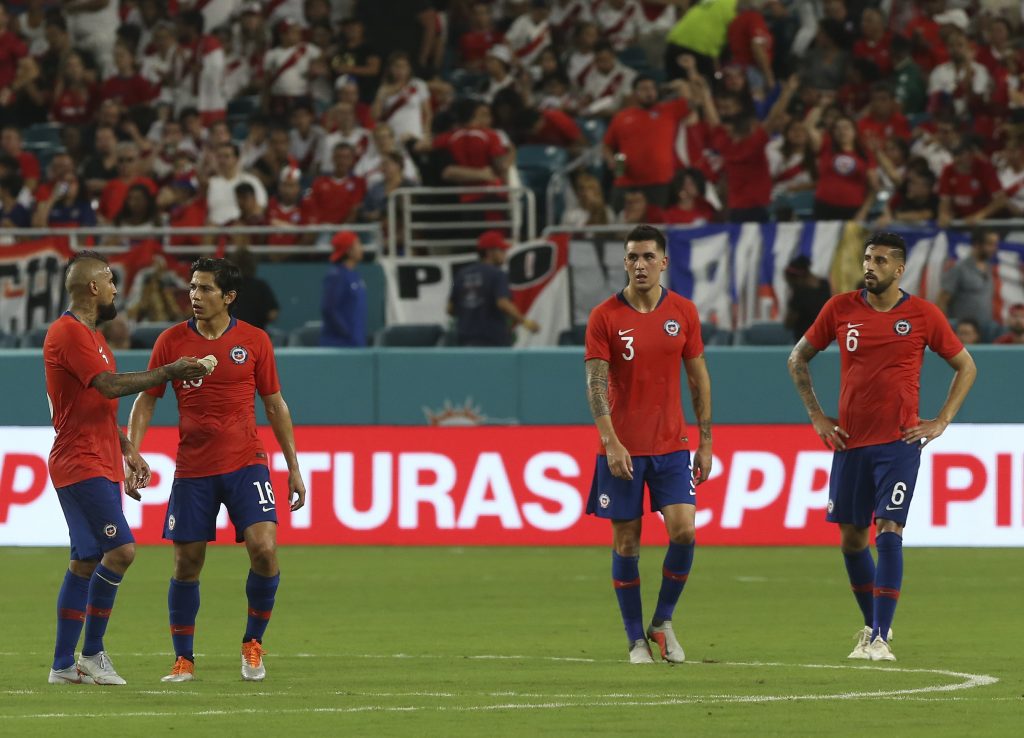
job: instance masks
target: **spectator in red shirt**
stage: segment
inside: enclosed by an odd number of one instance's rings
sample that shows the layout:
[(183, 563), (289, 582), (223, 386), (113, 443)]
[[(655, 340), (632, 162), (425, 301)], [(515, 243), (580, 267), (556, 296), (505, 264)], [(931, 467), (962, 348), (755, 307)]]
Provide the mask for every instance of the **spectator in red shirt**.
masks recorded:
[(280, 176), (275, 195), (271, 197), (267, 209), (267, 219), (270, 225), (275, 226), (282, 230), (268, 238), (268, 244), (273, 245), (295, 245), (303, 241), (304, 237), (300, 235), (286, 232), (289, 228), (306, 224), (307, 220), (301, 206), (301, 173), (296, 167), (286, 167)]
[(938, 185), (939, 205), (938, 225), (943, 228), (948, 227), (953, 219), (961, 219), (972, 224), (988, 218), (1003, 208), (1006, 203), (1006, 195), (1001, 186), (995, 169), (985, 156), (980, 152), (970, 137), (965, 137), (954, 149), (952, 162), (942, 172)]
[(714, 220), (717, 211), (704, 197), (706, 183), (703, 175), (699, 170), (690, 168), (682, 171), (677, 177), (674, 189), (676, 190), (672, 205), (663, 211), (663, 222), (671, 224), (705, 223)]
[(1024, 345), (1024, 304), (1018, 303), (1011, 306), (1008, 311), (1008, 317), (1006, 325), (1008, 331), (994, 340), (993, 343), (1003, 345)]
[(914, 48), (913, 57), (916, 64), (926, 73), (930, 71), (936, 66), (948, 60), (948, 54), (942, 39), (940, 26), (936, 19), (944, 16), (945, 0), (924, 0), (916, 10), (914, 16), (905, 26), (903, 32), (912, 42)]
[(799, 87), (799, 78), (795, 75), (786, 82), (780, 95), (763, 124), (759, 124), (748, 110), (721, 119), (708, 83), (700, 77), (692, 76), (702, 93), (705, 115), (711, 130), (711, 145), (721, 155), (727, 190), (727, 221), (732, 222), (766, 222), (769, 218), (773, 184), (766, 152), (770, 135), (779, 132), (785, 124), (786, 111), (793, 96)]
[(634, 105), (626, 108), (613, 117), (603, 140), (603, 152), (606, 165), (616, 173), (612, 198), (613, 207), (621, 203), (624, 190), (642, 189), (649, 202), (660, 207), (667, 203), (669, 186), (675, 173), (675, 164), (672, 152), (679, 124), (689, 113), (690, 108), (686, 100), (682, 98), (659, 103), (657, 85), (652, 77), (638, 74), (633, 83)]
[(0, 148), (4, 153), (17, 161), (19, 165), (20, 173), (24, 185), (29, 191), (34, 192), (40, 180), (40, 169), (39, 162), (33, 154), (22, 149), (22, 138), (20, 129), (15, 126), (5, 126), (0, 134)]
[(884, 83), (877, 83), (872, 87), (870, 103), (865, 114), (857, 123), (857, 129), (864, 143), (870, 147), (873, 140), (879, 142), (895, 137), (906, 139), (910, 138), (910, 126), (905, 116), (900, 112), (898, 104), (890, 87)]
[(643, 190), (626, 190), (623, 197), (623, 207), (617, 218), (617, 222), (623, 224), (647, 224), (664, 222), (663, 213), (660, 208), (649, 203)]
[(484, 67), (484, 61), (487, 51), (495, 45), (503, 42), (504, 36), (495, 27), (489, 2), (480, 1), (473, 3), (471, 22), (471, 30), (463, 33), (459, 39), (459, 50), (461, 58), (461, 66), (471, 71), (482, 72)]
[(461, 125), (454, 130), (440, 135), (433, 140), (432, 149), (443, 150), (449, 155), (452, 165), (444, 168), (442, 178), (449, 183), (462, 185), (481, 184), (501, 185), (506, 179), (510, 163), (509, 150), (499, 134), (491, 127), (492, 119), (489, 105), (476, 101), (464, 101), (459, 104)]
[(858, 139), (855, 123), (847, 116), (841, 115), (833, 121), (827, 132), (823, 133), (817, 127), (823, 110), (820, 104), (813, 109), (808, 117), (807, 123), (813, 146), (819, 157), (818, 164), (819, 180), (815, 191), (814, 216), (815, 220), (849, 220), (864, 221), (873, 205), (878, 186), (876, 163), (874, 158)]
[(65, 125), (82, 125), (91, 121), (99, 101), (95, 84), (89, 80), (81, 56), (73, 52), (66, 59), (54, 90), (54, 100), (51, 111), (52, 119)]
[(115, 71), (102, 85), (100, 89), (102, 99), (112, 99), (120, 101), (125, 108), (129, 108), (147, 104), (156, 97), (158, 90), (138, 72), (132, 52), (123, 41), (119, 41), (115, 44), (113, 56)]
[[(173, 228), (200, 228), (205, 226), (207, 221), (206, 198), (198, 196), (198, 182), (192, 177), (178, 177), (160, 191), (157, 200), (158, 207), (167, 213), (169, 225)], [(196, 234), (177, 235), (170, 238), (173, 245), (199, 245), (203, 243), (203, 236)]]
[(561, 111), (554, 109), (537, 110), (526, 108), (519, 115), (516, 127), (522, 132), (520, 141), (524, 144), (556, 146), (568, 149), (573, 156), (581, 152), (587, 143), (575, 120)]
[(28, 55), (28, 48), (21, 38), (9, 29), (10, 19), (5, 5), (0, 5), (0, 90), (10, 86), (14, 80), (19, 59)]
[(108, 223), (114, 222), (120, 212), (126, 196), (130, 188), (135, 185), (140, 185), (149, 191), (151, 195), (155, 196), (157, 192), (156, 184), (149, 177), (140, 175), (142, 170), (139, 149), (134, 143), (126, 142), (118, 145), (118, 176), (106, 184), (100, 197), (98, 212), (101, 219)]
[(997, 80), (1001, 77), (1011, 72), (1015, 73), (1024, 68), (1024, 53), (1016, 46), (1013, 31), (1008, 20), (1001, 17), (990, 18), (987, 33), (987, 44), (980, 46), (976, 55), (976, 61), (986, 67), (992, 77)]
[(741, 66), (747, 75), (753, 89), (773, 90), (776, 84), (772, 66), (773, 48), (773, 38), (763, 15), (752, 0), (737, 0), (737, 14), (729, 25), (727, 34), (732, 63)]
[(782, 136), (772, 141), (766, 149), (766, 153), (773, 182), (772, 200), (796, 193), (814, 189), (817, 176), (816, 158), (806, 126), (802, 120), (793, 118), (786, 124)]
[(310, 223), (341, 224), (354, 221), (358, 207), (367, 192), (363, 179), (350, 175), (355, 163), (355, 153), (351, 144), (339, 143), (334, 147), (333, 154), (334, 171), (332, 175), (317, 177), (303, 202), (303, 209)]
[(890, 53), (892, 34), (886, 30), (884, 17), (878, 9), (873, 7), (867, 7), (862, 12), (860, 22), (861, 37), (853, 44), (853, 53), (854, 57), (868, 60), (874, 63), (882, 76), (887, 76), (892, 72), (893, 64)]

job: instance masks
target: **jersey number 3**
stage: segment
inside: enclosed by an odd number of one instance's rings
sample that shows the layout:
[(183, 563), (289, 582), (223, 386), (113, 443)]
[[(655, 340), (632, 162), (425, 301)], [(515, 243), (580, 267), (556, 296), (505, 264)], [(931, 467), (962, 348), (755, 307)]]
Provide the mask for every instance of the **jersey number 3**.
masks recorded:
[(635, 351), (633, 347), (634, 336), (625, 335), (620, 337), (624, 344), (625, 351), (622, 354), (623, 359), (630, 361), (635, 357)]

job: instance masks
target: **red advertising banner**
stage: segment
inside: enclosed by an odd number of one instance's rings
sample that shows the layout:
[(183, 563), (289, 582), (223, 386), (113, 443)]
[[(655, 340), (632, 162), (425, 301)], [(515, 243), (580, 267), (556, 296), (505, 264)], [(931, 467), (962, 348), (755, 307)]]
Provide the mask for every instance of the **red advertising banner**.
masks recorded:
[[(434, 428), (414, 427), (297, 427), (296, 439), (308, 494), (306, 507), (293, 513), (286, 510), (286, 468), (269, 428), (260, 429), (271, 455), (272, 480), (281, 520), (279, 539), (284, 544), (465, 545), (609, 545), (609, 523), (584, 514), (595, 461), (596, 436), (588, 426)], [(824, 521), (831, 458), (808, 425), (717, 426), (712, 478), (697, 491), (698, 542), (702, 545), (834, 545), (839, 540), (835, 528)], [(954, 426), (925, 450), (905, 537), (908, 545), (1024, 546), (1024, 425), (974, 425)], [(50, 428), (0, 428), (0, 545), (66, 545), (66, 527), (45, 467), (53, 432)], [(173, 477), (177, 429), (152, 428), (142, 449), (155, 474), (141, 504), (124, 498), (125, 514), (140, 544), (160, 542), (164, 513)], [(644, 542), (663, 543), (666, 539), (660, 517), (650, 513), (645, 517)], [(217, 540), (233, 541), (233, 531), (222, 509)]]

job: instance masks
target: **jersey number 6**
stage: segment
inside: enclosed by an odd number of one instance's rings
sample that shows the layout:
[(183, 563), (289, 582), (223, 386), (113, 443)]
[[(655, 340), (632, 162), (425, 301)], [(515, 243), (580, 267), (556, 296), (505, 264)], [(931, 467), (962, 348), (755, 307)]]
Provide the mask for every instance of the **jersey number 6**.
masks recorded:
[(635, 355), (635, 352), (633, 346), (634, 337), (626, 335), (627, 336), (620, 336), (621, 340), (623, 340), (625, 344), (625, 351), (622, 355), (623, 359), (629, 361), (633, 359)]
[(859, 336), (859, 331), (854, 328), (848, 330), (846, 337), (846, 345), (847, 351), (852, 352), (857, 351)]

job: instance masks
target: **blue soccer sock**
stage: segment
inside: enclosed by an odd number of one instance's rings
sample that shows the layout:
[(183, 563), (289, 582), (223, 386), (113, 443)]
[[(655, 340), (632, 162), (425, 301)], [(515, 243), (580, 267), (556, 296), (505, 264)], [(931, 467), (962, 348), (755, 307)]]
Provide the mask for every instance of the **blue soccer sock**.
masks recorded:
[(878, 559), (874, 591), (873, 638), (879, 636), (886, 640), (893, 620), (901, 588), (903, 572), (902, 536), (892, 532), (883, 532), (876, 537), (876, 544)]
[(663, 564), (663, 577), (657, 605), (653, 620), (655, 625), (661, 625), (663, 621), (671, 620), (675, 607), (684, 588), (692, 566), (695, 544), (679, 544), (670, 542)]
[(624, 557), (612, 550), (612, 579), (618, 601), (623, 622), (630, 644), (637, 640), (645, 639), (642, 612), (642, 607), (639, 570), (638, 564), (640, 556)]
[(246, 592), (248, 600), (248, 617), (245, 634), (242, 642), (246, 643), (254, 639), (261, 642), (269, 622), (274, 604), (276, 592), (280, 581), (280, 573), (272, 577), (264, 577), (250, 570), (246, 584)]
[(69, 667), (75, 663), (75, 650), (85, 622), (90, 580), (76, 575), (69, 570), (67, 570), (57, 599), (57, 619), (56, 642), (52, 669), (59, 670)]
[(84, 630), (83, 656), (92, 656), (104, 650), (103, 639), (122, 577), (102, 565), (98, 564), (90, 580)]
[(870, 547), (866, 547), (857, 553), (843, 553), (851, 588), (864, 619), (864, 624), (869, 627), (873, 625), (874, 619), (874, 590), (876, 573), (874, 560), (871, 554)]
[(183, 657), (194, 662), (194, 642), (195, 624), (200, 605), (200, 592), (199, 581), (191, 582), (184, 582), (171, 578), (168, 593), (168, 606), (171, 637), (176, 658)]

